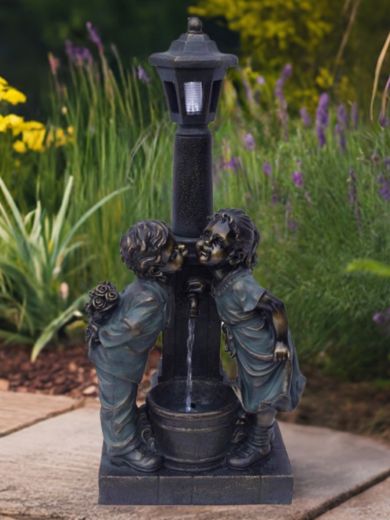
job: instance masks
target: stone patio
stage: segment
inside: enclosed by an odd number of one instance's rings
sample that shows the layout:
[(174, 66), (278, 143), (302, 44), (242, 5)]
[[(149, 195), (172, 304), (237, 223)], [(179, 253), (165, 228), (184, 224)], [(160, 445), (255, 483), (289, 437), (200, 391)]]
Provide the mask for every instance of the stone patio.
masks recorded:
[(115, 506), (97, 506), (97, 479), (102, 438), (100, 431), (97, 403), (91, 400), (80, 402), (66, 398), (0, 392), (0, 458), (0, 518), (69, 519), (149, 519), (202, 520), (219, 518), (229, 520), (252, 519), (291, 520), (320, 518), (326, 520), (390, 519), (389, 479), (390, 471), (390, 450), (388, 446), (368, 438), (322, 428), (280, 423), (295, 475), (295, 488), (293, 504), (289, 506)]

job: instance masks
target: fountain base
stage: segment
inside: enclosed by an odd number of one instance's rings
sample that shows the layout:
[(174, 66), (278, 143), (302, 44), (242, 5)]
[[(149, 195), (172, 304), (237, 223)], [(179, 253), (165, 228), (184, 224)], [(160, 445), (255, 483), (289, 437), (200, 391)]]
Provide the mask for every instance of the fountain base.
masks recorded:
[(135, 471), (130, 468), (112, 466), (103, 447), (99, 476), (99, 504), (106, 505), (228, 505), (251, 504), (291, 504), (293, 489), (293, 476), (289, 460), (278, 425), (275, 422), (275, 438), (272, 451), (269, 457), (261, 463), (256, 464), (244, 471), (233, 470), (223, 465), (215, 469), (196, 472), (169, 469), (164, 467), (154, 474), (147, 474)]

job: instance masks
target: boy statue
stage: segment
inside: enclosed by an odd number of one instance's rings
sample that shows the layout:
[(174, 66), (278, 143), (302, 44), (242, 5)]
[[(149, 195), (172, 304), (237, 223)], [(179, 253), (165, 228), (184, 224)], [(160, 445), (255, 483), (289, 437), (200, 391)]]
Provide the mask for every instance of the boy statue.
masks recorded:
[(137, 412), (136, 399), (138, 386), (142, 378), (150, 349), (153, 347), (159, 334), (167, 325), (170, 315), (171, 297), (168, 282), (169, 275), (174, 273), (181, 268), (186, 251), (184, 246), (176, 244), (172, 233), (166, 224), (159, 221), (150, 220), (138, 222), (122, 237), (120, 244), (121, 257), (126, 266), (135, 272), (137, 279), (119, 295), (109, 282), (103, 282), (90, 292), (90, 299), (86, 309), (90, 317), (87, 333), (90, 360), (95, 364), (99, 385), (99, 393), (101, 405), (101, 423), (105, 445), (111, 462), (116, 465), (126, 465), (138, 471), (151, 472), (158, 470), (161, 463), (160, 457), (149, 449), (143, 442), (137, 429)]
[(199, 262), (211, 268), (214, 278), (212, 291), (227, 340), (228, 348), (237, 359), (240, 399), (247, 418), (248, 426), (246, 438), (234, 447), (228, 457), (228, 465), (234, 469), (244, 469), (269, 455), (273, 438), (273, 424), (277, 411), (288, 411), (296, 408), (306, 380), (300, 372), (296, 352), (289, 332), (286, 314), (283, 303), (266, 290), (258, 285), (251, 272), (256, 260), (256, 249), (259, 242), (259, 234), (251, 219), (240, 209), (222, 209), (213, 215), (196, 245)]

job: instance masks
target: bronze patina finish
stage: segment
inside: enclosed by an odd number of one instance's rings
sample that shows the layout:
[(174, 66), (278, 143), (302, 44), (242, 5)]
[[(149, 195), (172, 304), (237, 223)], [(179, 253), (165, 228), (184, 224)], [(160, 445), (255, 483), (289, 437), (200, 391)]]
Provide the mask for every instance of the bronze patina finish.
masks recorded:
[(212, 291), (220, 318), (223, 323), (229, 350), (237, 359), (241, 404), (247, 414), (248, 432), (245, 440), (229, 454), (228, 463), (232, 468), (241, 469), (248, 467), (269, 455), (273, 438), (273, 427), (276, 411), (289, 411), (296, 407), (304, 387), (304, 379), (300, 372), (296, 352), (288, 330), (287, 317), (283, 303), (266, 290), (259, 286), (252, 275), (251, 270), (256, 261), (256, 251), (260, 236), (252, 221), (241, 209), (223, 209), (214, 214), (196, 245), (199, 261), (212, 269), (214, 279)]
[(160, 467), (161, 457), (152, 451), (143, 443), (137, 427), (138, 415), (136, 404), (137, 389), (143, 375), (149, 351), (155, 344), (158, 334), (166, 327), (171, 311), (171, 292), (168, 282), (169, 276), (181, 268), (186, 250), (176, 243), (171, 231), (165, 223), (157, 221), (143, 221), (134, 225), (121, 239), (120, 249), (122, 258), (127, 267), (135, 272), (138, 278), (119, 295), (110, 283), (99, 284), (90, 294), (90, 300), (87, 306), (87, 311), (90, 316), (90, 323), (88, 331), (89, 355), (96, 368), (99, 384), (101, 407), (101, 422), (105, 445), (112, 463), (119, 465), (125, 465), (138, 470), (148, 472), (156, 471)]
[[(256, 282), (252, 274), (260, 235), (250, 217), (241, 209), (224, 209), (213, 214), (211, 136), (207, 126), (215, 117), (223, 78), (227, 68), (238, 64), (235, 56), (221, 53), (214, 42), (205, 34), (199, 18), (189, 18), (187, 32), (171, 44), (167, 52), (151, 55), (150, 62), (156, 67), (163, 84), (172, 120), (177, 123), (174, 153), (172, 209), (172, 229), (158, 219), (137, 222), (121, 237), (120, 250), (123, 262), (137, 277), (120, 294), (110, 282), (103, 282), (90, 292), (90, 300), (86, 309), (90, 319), (87, 334), (90, 360), (96, 365), (101, 406), (101, 424), (104, 440), (99, 477), (99, 502), (103, 504), (186, 504), (291, 503), (293, 481), (290, 465), (275, 418), (276, 412), (292, 410), (298, 403), (304, 384), (283, 303)], [(164, 339), (160, 371), (141, 409), (136, 406), (137, 388), (143, 376), (148, 356), (160, 333)], [(221, 368), (220, 355), (221, 328), (224, 333), (228, 349), (237, 362), (239, 381), (229, 381)]]

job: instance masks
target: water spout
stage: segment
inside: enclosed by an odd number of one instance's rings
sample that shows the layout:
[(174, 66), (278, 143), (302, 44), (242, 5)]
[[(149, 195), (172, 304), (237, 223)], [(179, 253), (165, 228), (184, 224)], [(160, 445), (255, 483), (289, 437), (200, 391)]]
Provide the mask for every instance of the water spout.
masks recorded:
[(188, 326), (187, 349), (187, 376), (186, 385), (185, 408), (185, 412), (191, 412), (192, 408), (192, 383), (193, 385), (192, 376), (192, 358), (193, 348), (195, 337), (195, 326), (196, 320), (191, 316), (188, 321)]

